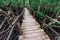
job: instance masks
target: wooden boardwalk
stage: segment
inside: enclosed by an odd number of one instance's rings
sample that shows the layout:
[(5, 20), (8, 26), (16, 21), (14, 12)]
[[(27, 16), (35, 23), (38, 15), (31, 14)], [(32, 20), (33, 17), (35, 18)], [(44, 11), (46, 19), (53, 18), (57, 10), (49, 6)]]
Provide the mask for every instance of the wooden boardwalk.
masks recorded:
[(28, 10), (28, 9), (25, 8), (24, 18), (22, 26), (23, 32), (23, 39), (21, 40), (50, 40), (48, 36), (43, 30), (43, 29), (38, 28), (41, 26), (35, 21), (35, 20)]

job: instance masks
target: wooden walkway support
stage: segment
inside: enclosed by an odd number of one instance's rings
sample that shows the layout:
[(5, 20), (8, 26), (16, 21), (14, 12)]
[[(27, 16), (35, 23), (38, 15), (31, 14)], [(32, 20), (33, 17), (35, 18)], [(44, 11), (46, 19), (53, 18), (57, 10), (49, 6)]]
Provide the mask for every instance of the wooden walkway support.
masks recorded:
[[(44, 30), (39, 28), (40, 26), (35, 20), (28, 10), (29, 9), (25, 8), (24, 19), (22, 24), (23, 34), (23, 39), (21, 40), (50, 40), (50, 39), (47, 34), (43, 31)], [(20, 39), (19, 38), (19, 40), (20, 40)]]

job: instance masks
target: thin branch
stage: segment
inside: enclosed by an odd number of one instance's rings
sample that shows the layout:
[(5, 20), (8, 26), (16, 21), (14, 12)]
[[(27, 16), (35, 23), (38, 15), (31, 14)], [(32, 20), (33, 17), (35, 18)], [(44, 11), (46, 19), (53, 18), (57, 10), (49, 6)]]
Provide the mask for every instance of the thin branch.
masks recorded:
[(10, 20), (11, 18), (10, 14), (9, 16), (8, 14), (9, 13), (7, 13), (1, 9), (0, 10), (1, 14), (9, 18)]
[[(22, 14), (18, 16), (12, 24), (12, 28), (6, 40), (10, 40), (9, 39), (13, 31), (15, 23), (16, 23), (18, 19)], [(18, 22), (17, 26), (18, 24), (19, 24)], [(18, 26), (18, 27), (19, 27), (20, 26)]]
[(43, 28), (46, 28), (47, 27), (56, 34), (59, 35), (60, 35), (59, 33), (54, 30), (54, 29), (49, 26), (57, 21), (54, 20), (56, 19), (53, 19), (48, 16), (46, 16), (52, 20), (54, 21), (49, 23), (50, 24), (44, 24), (47, 26)]
[(49, 23), (48, 25), (46, 24), (47, 27), (56, 34), (59, 35), (60, 35), (59, 33), (54, 30), (54, 29), (49, 26), (50, 25), (53, 23)]
[(59, 9), (56, 15), (56, 20), (58, 16), (59, 15), (60, 9)]
[(9, 34), (6, 40), (10, 40), (9, 39), (13, 31), (14, 27), (14, 25), (13, 25)]
[(0, 32), (0, 34), (1, 34), (7, 31), (17, 22), (18, 18), (22, 15), (24, 11), (18, 16), (17, 17), (12, 23), (6, 30)]
[(60, 24), (60, 22), (55, 19), (52, 18), (46, 15), (46, 17), (47, 17), (51, 20)]
[(7, 18), (5, 16), (5, 18), (2, 23), (1, 22), (0, 29), (1, 29), (3, 25), (5, 22), (5, 21)]
[(43, 23), (42, 27), (44, 27), (46, 23), (45, 24), (46, 16), (44, 16)]

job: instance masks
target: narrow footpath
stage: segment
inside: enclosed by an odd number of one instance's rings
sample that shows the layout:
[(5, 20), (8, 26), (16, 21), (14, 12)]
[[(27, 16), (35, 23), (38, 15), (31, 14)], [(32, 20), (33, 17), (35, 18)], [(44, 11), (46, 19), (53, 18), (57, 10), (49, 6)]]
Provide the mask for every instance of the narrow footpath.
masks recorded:
[(44, 30), (39, 28), (41, 26), (37, 23), (39, 22), (36, 22), (32, 15), (30, 13), (27, 8), (25, 8), (24, 17), (23, 23), (22, 23), (23, 35), (23, 40), (50, 40), (50, 39), (46, 33), (45, 34)]

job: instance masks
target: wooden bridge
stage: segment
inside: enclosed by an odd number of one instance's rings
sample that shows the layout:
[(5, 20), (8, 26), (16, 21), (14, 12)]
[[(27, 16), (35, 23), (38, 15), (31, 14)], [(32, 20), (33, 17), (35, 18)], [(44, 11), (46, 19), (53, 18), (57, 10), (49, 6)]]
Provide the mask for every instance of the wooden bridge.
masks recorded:
[(37, 23), (39, 22), (36, 22), (32, 15), (30, 13), (27, 8), (25, 8), (24, 17), (23, 23), (22, 23), (23, 35), (21, 36), (19, 36), (19, 40), (50, 40), (49, 36), (43, 31), (45, 30), (38, 28), (41, 26)]

